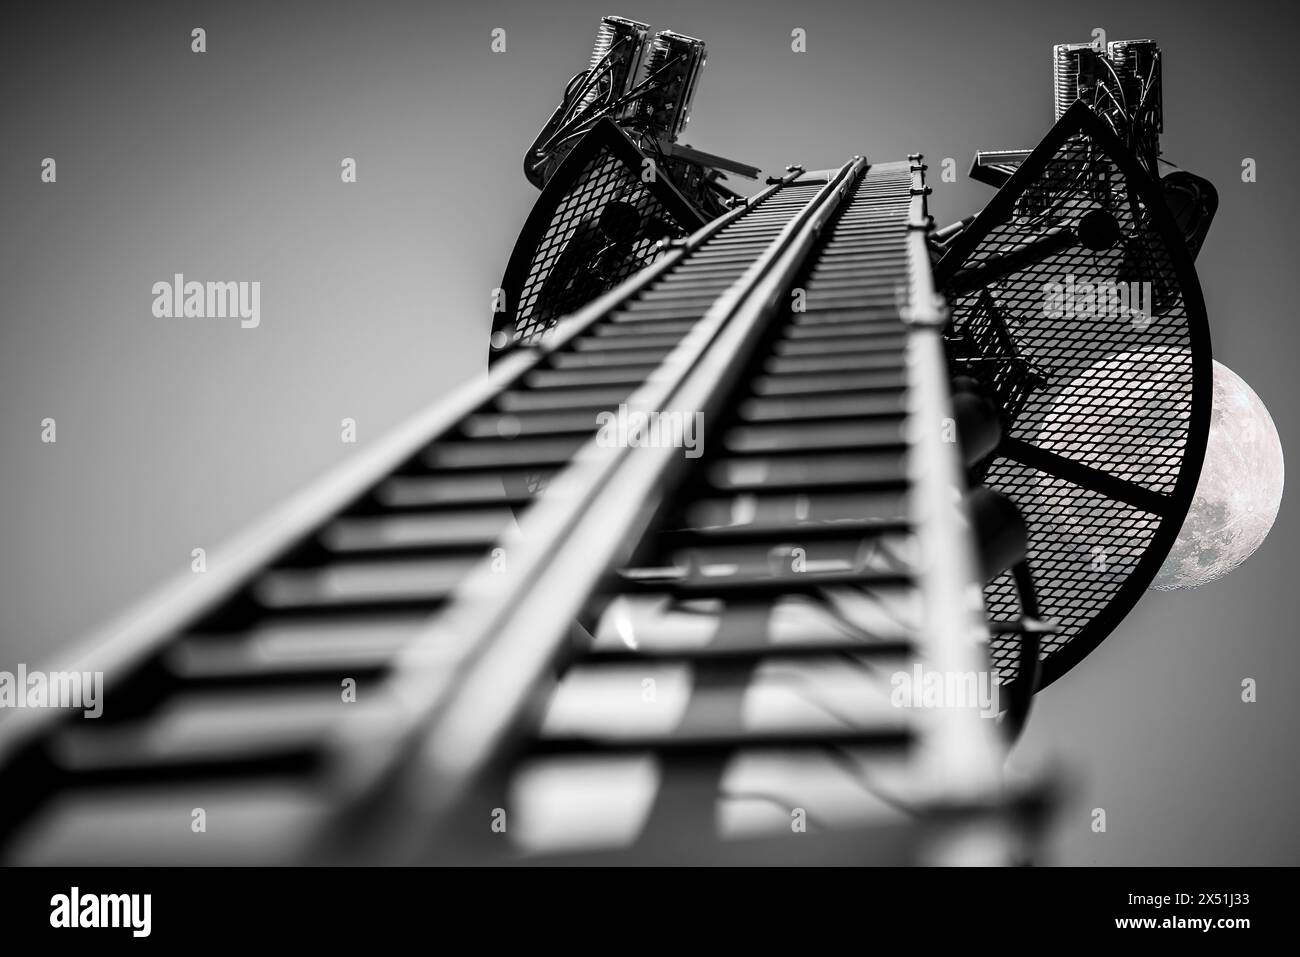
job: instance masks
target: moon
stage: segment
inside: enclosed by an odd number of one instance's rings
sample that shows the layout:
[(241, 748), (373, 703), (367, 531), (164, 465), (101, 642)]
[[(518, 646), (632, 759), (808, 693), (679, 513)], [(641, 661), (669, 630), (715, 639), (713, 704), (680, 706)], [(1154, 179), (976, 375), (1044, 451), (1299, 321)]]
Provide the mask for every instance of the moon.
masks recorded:
[(1157, 590), (1180, 590), (1198, 587), (1221, 578), (1246, 561), (1264, 542), (1280, 508), (1284, 483), (1284, 456), (1275, 424), (1258, 395), (1233, 371), (1214, 361), (1212, 413), (1206, 455), (1191, 506), (1174, 545), (1150, 587)]
[[(1182, 465), (1186, 412), (1179, 383), (1193, 372), (1191, 351), (1181, 347), (1159, 346), (1105, 356), (1076, 375), (1056, 393), (1031, 442), (1034, 446), (1066, 457), (1088, 467), (1125, 479), (1146, 474), (1175, 475)], [(1040, 515), (1049, 527), (1056, 557), (1099, 582), (1119, 583), (1129, 577), (1137, 554), (1109, 520), (1109, 534), (1098, 537), (1101, 501), (1095, 493), (1086, 493), (1047, 473), (1024, 495), (1023, 506)]]
[[(1206, 453), (1194, 497), (1175, 543), (1150, 587), (1159, 591), (1195, 588), (1221, 578), (1248, 559), (1263, 544), (1280, 508), (1284, 479), (1283, 453), (1276, 428), (1262, 401), (1239, 376), (1217, 361), (1213, 363), (1212, 411)], [(1086, 369), (1061, 390), (1042, 422), (1033, 444), (1121, 477), (1137, 466), (1177, 470), (1182, 460), (1182, 444), (1176, 440), (1185, 414), (1180, 405), (1168, 402), (1162, 384), (1191, 374), (1191, 354), (1184, 348), (1165, 346), (1113, 355)], [(1082, 553), (1098, 550), (1090, 532), (1090, 508), (1085, 500), (1063, 500), (1056, 479), (1045, 479), (1036, 492), (1040, 508), (1050, 508), (1058, 539)], [(1091, 574), (1124, 576), (1121, 566), (1101, 563)], [(1141, 441), (1116, 442), (1116, 436), (1145, 436)]]

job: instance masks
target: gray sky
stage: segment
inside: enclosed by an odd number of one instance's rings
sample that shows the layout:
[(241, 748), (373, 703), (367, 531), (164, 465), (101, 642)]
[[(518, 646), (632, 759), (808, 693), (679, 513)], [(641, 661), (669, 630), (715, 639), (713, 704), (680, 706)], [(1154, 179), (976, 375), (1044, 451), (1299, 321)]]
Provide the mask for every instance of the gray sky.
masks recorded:
[[(992, 191), (963, 177), (974, 149), (1033, 145), (1051, 123), (1050, 45), (1105, 29), (1111, 39), (1152, 36), (1165, 48), (1165, 156), (1217, 183), (1222, 207), (1199, 262), (1217, 358), (1244, 377), (1269, 406), (1287, 450), (1296, 446), (1295, 321), (1288, 306), (1297, 209), (1294, 24), (1288, 5), (1099, 2), (1080, 8), (1013, 3), (691, 3), (429, 3), (135, 4), (129, 9), (55, 2), (10, 13), (3, 41), (5, 149), (0, 150), (0, 189), (7, 220), (0, 263), (0, 668), (40, 663), (189, 565), (192, 547), (213, 547), (357, 448), (339, 443), (339, 419), (356, 418), (361, 446), (484, 367), (489, 300), (535, 192), (521, 176), (521, 154), (589, 53), (598, 16), (613, 12), (705, 38), (710, 49), (686, 141), (764, 168), (837, 166), (855, 152), (886, 162), (920, 150), (931, 164), (935, 215), (942, 222), (976, 211)], [(1057, 830), (1055, 860), (1071, 863), (1296, 863), (1300, 846), (1292, 799), (1300, 702), (1288, 686), (1300, 663), (1294, 627), (1297, 512), (1286, 501), (1268, 543), (1237, 573), (1194, 594), (1153, 594), (1077, 669), (1043, 695), (1017, 764), (1056, 754), (1079, 782)], [(150, 286), (175, 274), (262, 282), (261, 326), (242, 330), (237, 320), (171, 320), (152, 317)], [(943, 157), (956, 157), (961, 181), (943, 185), (935, 174)], [(1241, 678), (1259, 679), (1259, 703), (1240, 703)], [(1107, 808), (1108, 833), (1090, 833), (1090, 808)], [(40, 444), (40, 421), (57, 418), (58, 444)], [(208, 53), (190, 53), (191, 27), (207, 29)], [(357, 159), (358, 183), (340, 184), (341, 158)], [(39, 182), (43, 157), (57, 158), (58, 184)], [(1258, 160), (1258, 183), (1240, 183), (1242, 157)], [(490, 53), (492, 28), (507, 30), (507, 52)], [(807, 53), (789, 51), (794, 27), (807, 30)]]

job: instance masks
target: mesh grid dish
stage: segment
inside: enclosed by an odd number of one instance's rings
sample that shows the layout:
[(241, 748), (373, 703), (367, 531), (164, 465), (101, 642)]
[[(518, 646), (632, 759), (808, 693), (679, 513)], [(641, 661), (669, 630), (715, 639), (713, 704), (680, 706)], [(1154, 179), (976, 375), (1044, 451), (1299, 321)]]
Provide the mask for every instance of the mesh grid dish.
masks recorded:
[[(1209, 346), (1203, 302), (1189, 255), (1164, 206), (1162, 192), (1083, 104), (1071, 109), (938, 266), (945, 283), (1061, 228), (1070, 228), (1089, 210), (1104, 209), (1114, 217), (1123, 238), (1104, 252), (1073, 246), (950, 301), (952, 318), (947, 338), (954, 371), (976, 377), (995, 396), (1002, 410), (1006, 440), (996, 453), (977, 468), (977, 477), (1016, 500), (1028, 524), (1030, 562), (1044, 615), (1061, 629), (1042, 643), (1043, 683), (1054, 680), (1098, 643), (1136, 602), (1166, 555), (1186, 513), (1199, 471), (1208, 430)], [(1006, 573), (986, 587), (986, 603), (993, 618), (1016, 618), (1018, 605), (1011, 575)], [(1001, 677), (1011, 677), (1020, 638), (994, 635), (991, 651)]]
[(704, 220), (661, 174), (649, 182), (643, 181), (645, 155), (610, 121), (602, 121), (584, 136), (543, 191), (518, 238), (503, 282), (504, 310), (494, 315), (493, 338), (504, 345), (533, 343), (555, 326), (556, 322), (655, 261), (662, 252), (661, 241), (681, 237), (703, 225)]

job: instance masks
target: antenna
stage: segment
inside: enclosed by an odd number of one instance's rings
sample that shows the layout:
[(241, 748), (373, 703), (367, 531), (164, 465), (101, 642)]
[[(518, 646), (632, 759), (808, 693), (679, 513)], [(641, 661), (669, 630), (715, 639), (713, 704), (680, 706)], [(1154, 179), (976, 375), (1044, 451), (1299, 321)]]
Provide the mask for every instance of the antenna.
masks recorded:
[(543, 191), (518, 238), (507, 268), (493, 317), (490, 364), (515, 345), (534, 343), (560, 320), (658, 258), (669, 244), (728, 211), (744, 198), (725, 184), (729, 174), (754, 180), (760, 169), (676, 142), (686, 128), (707, 51), (703, 40), (664, 29), (651, 38), (648, 24), (619, 17), (604, 17), (600, 22), (588, 68), (572, 78), (559, 105), (524, 155), (525, 176)]

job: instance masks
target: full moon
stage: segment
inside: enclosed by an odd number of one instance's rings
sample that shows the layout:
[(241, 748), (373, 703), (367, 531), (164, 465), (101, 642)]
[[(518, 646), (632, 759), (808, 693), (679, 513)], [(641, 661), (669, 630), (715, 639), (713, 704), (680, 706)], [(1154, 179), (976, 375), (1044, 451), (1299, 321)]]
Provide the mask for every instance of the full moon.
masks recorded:
[(1262, 544), (1274, 522), (1280, 506), (1284, 482), (1284, 458), (1279, 436), (1267, 409), (1253, 390), (1233, 371), (1214, 361), (1212, 414), (1205, 459), (1191, 506), (1173, 547), (1152, 584), (1154, 590), (1190, 589), (1221, 578), (1248, 559)]

